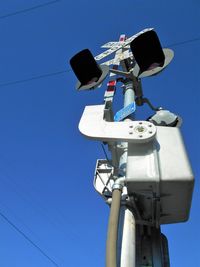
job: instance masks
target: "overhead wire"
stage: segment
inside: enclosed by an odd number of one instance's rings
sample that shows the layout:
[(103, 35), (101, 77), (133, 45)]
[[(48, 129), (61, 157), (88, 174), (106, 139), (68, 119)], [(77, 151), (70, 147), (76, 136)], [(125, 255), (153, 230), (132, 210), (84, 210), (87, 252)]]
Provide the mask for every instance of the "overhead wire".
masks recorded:
[[(31, 196), (34, 196), (29, 193), (30, 194), (25, 194), (25, 192), (21, 191), (20, 193), (20, 184), (15, 181), (14, 181), (12, 176), (8, 174), (6, 175), (0, 175), (0, 185), (2, 188), (2, 182), (13, 192), (25, 203), (30, 207), (31, 207), (32, 212), (33, 210), (36, 214), (38, 213), (40, 217), (41, 218), (45, 219), (53, 228), (57, 230), (61, 233), (63, 237), (67, 237), (67, 239), (69, 239), (69, 235), (66, 231), (61, 228), (57, 220), (55, 219), (59, 217), (55, 215), (53, 220), (52, 217), (48, 215), (48, 211), (47, 210), (44, 206), (41, 201), (37, 200), (39, 199)], [(21, 220), (22, 224), (31, 232), (35, 235), (37, 235), (37, 238), (40, 239), (40, 237), (22, 221), (22, 219), (18, 217), (18, 220)], [(77, 238), (78, 240), (79, 236), (76, 233), (76, 232), (71, 231), (72, 237), (71, 236), (72, 239)], [(1, 174), (3, 170), (0, 167), (0, 169)], [(17, 217), (13, 212), (12, 212), (15, 217)], [(37, 210), (36, 208), (37, 205)]]
[(175, 43), (170, 44), (165, 47), (173, 47), (183, 45), (194, 42), (200, 41), (200, 37), (196, 37), (198, 38), (195, 38), (183, 41)]
[(34, 6), (33, 6), (29, 8), (22, 9), (14, 12), (8, 13), (4, 15), (0, 15), (0, 19), (4, 19), (8, 17), (14, 16), (20, 14), (32, 11), (36, 9), (38, 9), (49, 5), (54, 4), (61, 1), (62, 0), (54, 0), (52, 1), (51, 1), (41, 4)]
[(104, 155), (105, 156), (107, 161), (110, 162), (110, 161), (107, 154), (105, 149), (104, 144), (101, 144), (101, 145)]
[[(20, 83), (28, 82), (30, 81), (44, 78), (58, 75), (63, 74), (63, 73), (71, 71), (70, 69), (65, 71), (63, 71), (65, 70), (51, 73), (43, 74), (44, 75), (33, 76), (29, 78), (25, 79), (22, 79), (14, 81), (9, 81), (4, 83), (0, 83), (0, 87), (6, 86), (13, 85)], [(12, 16), (27, 12), (40, 8), (53, 4), (54, 4), (61, 1), (62, 0), (54, 0), (52, 1), (51, 1), (28, 8), (17, 11), (3, 15), (0, 15), (0, 19), (3, 19)]]
[(33, 246), (45, 257), (55, 266), (58, 267), (60, 266), (49, 256), (35, 243), (21, 230), (5, 215), (0, 211), (0, 216), (11, 226), (22, 236)]
[[(22, 236), (33, 246), (45, 257), (55, 266), (58, 267), (60, 266), (49, 256), (45, 253), (43, 249), (42, 249), (34, 242), (21, 230), (6, 216), (0, 211), (0, 216), (11, 226)], [(0, 15), (0, 19), (4, 19), (8, 17), (14, 16), (20, 14), (32, 11), (49, 5), (54, 4), (61, 1), (62, 0), (54, 0), (45, 3), (27, 8), (17, 11), (5, 14), (6, 15)], [(57, 71), (59, 72), (55, 72), (42, 75), (34, 76), (27, 79), (18, 80), (4, 83), (0, 84), (0, 87), (3, 86), (11, 85), (25, 82), (32, 81), (32, 80), (45, 78), (51, 76), (59, 75), (69, 71)]]
[(51, 77), (54, 76), (59, 75), (70, 72), (72, 70), (70, 69), (66, 70), (65, 70), (54, 72), (49, 73), (36, 76), (33, 76), (29, 78), (25, 79), (18, 80), (5, 82), (4, 83), (0, 83), (0, 87), (9, 86), (9, 85), (13, 85), (21, 83), (29, 82), (30, 81), (42, 79), (47, 77)]
[[(6, 205), (3, 199), (3, 202), (1, 198), (0, 205), (0, 210), (7, 210), (5, 211), (10, 213), (8, 214), (12, 214), (11, 215), (15, 220), (16, 221), (20, 223), (24, 229), (27, 229), (24, 231), (28, 231), (31, 235), (32, 236), (36, 239), (41, 242), (41, 240), (37, 233), (36, 233), (31, 229), (27, 223), (25, 223), (23, 219), (17, 214), (16, 213), (16, 212), (15, 208), (13, 212), (13, 210), (10, 206), (9, 207), (7, 202)], [(2, 187), (2, 184), (1, 185)]]

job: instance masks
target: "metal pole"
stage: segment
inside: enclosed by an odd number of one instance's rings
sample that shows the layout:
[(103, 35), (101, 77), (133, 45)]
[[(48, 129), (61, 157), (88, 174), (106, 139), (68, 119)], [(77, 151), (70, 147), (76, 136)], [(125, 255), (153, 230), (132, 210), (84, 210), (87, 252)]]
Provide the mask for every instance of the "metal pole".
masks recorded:
[(130, 81), (125, 82), (124, 93), (124, 107), (125, 107), (134, 102), (135, 100), (135, 93), (133, 87), (133, 81), (130, 80)]
[[(120, 218), (118, 232), (118, 267), (135, 267), (136, 257), (135, 259), (136, 251), (136, 227), (134, 215), (126, 206), (121, 206), (120, 214)], [(127, 177), (126, 176), (126, 168), (128, 148), (128, 143), (126, 142), (122, 142), (121, 144), (121, 148), (123, 152), (120, 158), (119, 165), (119, 176)], [(135, 98), (135, 95), (133, 87), (133, 82), (128, 80), (129, 81), (125, 81), (124, 92), (124, 107), (134, 102)], [(132, 120), (129, 118), (125, 119), (128, 120)]]
[(120, 252), (118, 258), (118, 266), (123, 267), (135, 267), (136, 255), (136, 231), (135, 227), (136, 227), (135, 219), (133, 214), (129, 209), (122, 205), (120, 213), (119, 233), (118, 246), (119, 244), (118, 251)]

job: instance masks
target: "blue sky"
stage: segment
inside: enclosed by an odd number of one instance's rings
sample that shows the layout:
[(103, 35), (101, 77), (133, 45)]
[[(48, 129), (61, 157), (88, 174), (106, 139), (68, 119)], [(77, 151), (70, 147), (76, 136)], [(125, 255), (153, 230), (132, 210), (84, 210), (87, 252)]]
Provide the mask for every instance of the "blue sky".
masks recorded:
[[(75, 89), (76, 78), (70, 70), (69, 60), (75, 53), (88, 47), (94, 55), (102, 52), (101, 45), (109, 41), (116, 41), (121, 33), (131, 36), (146, 27), (154, 27), (164, 47), (171, 44), (175, 54), (174, 60), (164, 72), (156, 77), (143, 79), (143, 92), (155, 105), (164, 107), (182, 116), (183, 120), (182, 131), (196, 180), (190, 219), (187, 223), (162, 226), (163, 231), (168, 237), (170, 252), (171, 267), (185, 267), (198, 265), (200, 235), (198, 230), (200, 222), (199, 207), (200, 198), (199, 181), (200, 144), (199, 140), (200, 130), (198, 123), (200, 97), (199, 82), (200, 41), (181, 43), (185, 41), (200, 38), (199, 28), (200, 4), (198, 0), (172, 1), (147, 1), (143, 0), (113, 1), (69, 0), (53, 1), (47, 6), (48, 0), (1, 0), (0, 7), (0, 130), (0, 212), (36, 244), (60, 267), (97, 266), (104, 267), (106, 235), (109, 209), (95, 191), (92, 184), (96, 158), (104, 158), (100, 143), (85, 140), (78, 131), (78, 123), (85, 105), (102, 104), (105, 85), (97, 90), (78, 94)], [(34, 247), (0, 215), (0, 265), (4, 267), (50, 267), (55, 265)], [(120, 109), (122, 105), (122, 95), (117, 93), (116, 108)], [(145, 109), (140, 113), (144, 116), (150, 112)]]

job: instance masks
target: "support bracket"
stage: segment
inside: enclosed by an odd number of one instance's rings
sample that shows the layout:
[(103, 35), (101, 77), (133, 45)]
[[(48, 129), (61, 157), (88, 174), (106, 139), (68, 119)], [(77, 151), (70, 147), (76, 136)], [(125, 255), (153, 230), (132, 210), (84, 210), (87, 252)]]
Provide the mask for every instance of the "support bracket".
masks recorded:
[(133, 121), (111, 122), (103, 120), (104, 112), (104, 105), (95, 105), (93, 106), (86, 106), (80, 121), (79, 125), (79, 129), (82, 134), (86, 137), (90, 139), (97, 140), (104, 142), (108, 142), (123, 141), (131, 143), (146, 143), (151, 141), (155, 138), (156, 132), (156, 127), (151, 122), (145, 121)]

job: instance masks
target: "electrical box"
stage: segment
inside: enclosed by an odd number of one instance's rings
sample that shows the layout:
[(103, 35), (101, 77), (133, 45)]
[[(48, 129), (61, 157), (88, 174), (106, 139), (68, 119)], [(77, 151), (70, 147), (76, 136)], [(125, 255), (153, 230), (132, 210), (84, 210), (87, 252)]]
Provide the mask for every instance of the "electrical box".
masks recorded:
[(139, 144), (135, 143), (128, 143), (128, 153), (126, 179), (126, 183), (129, 195), (134, 197), (135, 209), (136, 207), (137, 220), (144, 223), (147, 222), (152, 225), (157, 224), (162, 224), (175, 223), (185, 221), (188, 219), (190, 210), (194, 181), (192, 170), (189, 162), (181, 134), (179, 127), (170, 127), (156, 126), (156, 135), (154, 139), (148, 142)]
[[(120, 146), (120, 142), (126, 142), (128, 145), (125, 183), (128, 191), (130, 208), (134, 209), (136, 220), (138, 224), (153, 226), (163, 224), (182, 222), (187, 220), (189, 216), (193, 190), (194, 180), (193, 174), (181, 134), (179, 127), (156, 126), (152, 123), (147, 121), (133, 121), (113, 122), (104, 120), (104, 113), (105, 109), (104, 105), (86, 106), (79, 125), (79, 129), (82, 134), (90, 139), (109, 143), (112, 147), (113, 158), (115, 158), (115, 166), (119, 166), (119, 156), (123, 153)], [(95, 173), (95, 189), (105, 198), (111, 197), (112, 190), (113, 166), (108, 166), (108, 162), (100, 160), (97, 165)]]

